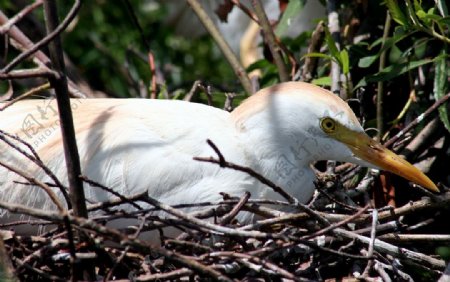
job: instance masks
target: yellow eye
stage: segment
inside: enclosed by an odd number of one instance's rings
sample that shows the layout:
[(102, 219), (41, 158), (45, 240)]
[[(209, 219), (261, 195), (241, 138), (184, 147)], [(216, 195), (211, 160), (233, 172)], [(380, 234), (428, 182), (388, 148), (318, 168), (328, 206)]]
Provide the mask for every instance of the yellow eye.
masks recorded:
[(323, 131), (327, 133), (331, 133), (335, 132), (336, 128), (336, 122), (331, 118), (328, 117), (321, 119), (320, 125)]

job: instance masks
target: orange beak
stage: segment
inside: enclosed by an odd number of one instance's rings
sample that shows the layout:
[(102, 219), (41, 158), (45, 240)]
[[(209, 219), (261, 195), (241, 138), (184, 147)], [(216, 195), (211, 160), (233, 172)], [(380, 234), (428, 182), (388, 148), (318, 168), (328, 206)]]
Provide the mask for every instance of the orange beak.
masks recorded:
[(365, 133), (357, 132), (341, 127), (342, 132), (334, 137), (348, 146), (355, 155), (355, 156), (384, 170), (389, 171), (428, 189), (435, 192), (439, 192), (439, 190), (435, 184), (422, 172), (407, 161), (401, 157), (386, 148), (379, 143), (372, 139), (367, 135)]

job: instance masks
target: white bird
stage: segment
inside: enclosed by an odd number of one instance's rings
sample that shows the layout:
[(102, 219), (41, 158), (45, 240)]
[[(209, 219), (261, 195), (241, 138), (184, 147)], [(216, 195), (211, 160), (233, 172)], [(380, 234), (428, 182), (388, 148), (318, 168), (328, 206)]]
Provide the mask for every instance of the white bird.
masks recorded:
[[(245, 173), (194, 160), (195, 156), (217, 156), (205, 141), (210, 138), (217, 146), (227, 161), (252, 168), (286, 190), (304, 204), (313, 196), (315, 175), (310, 166), (312, 162), (320, 160), (333, 160), (380, 168), (390, 171), (434, 191), (438, 191), (436, 185), (419, 170), (366, 135), (353, 112), (345, 102), (330, 92), (314, 85), (298, 82), (288, 82), (263, 89), (246, 100), (231, 113), (205, 105), (179, 101), (131, 99), (86, 99), (72, 100), (74, 122), (83, 174), (89, 178), (105, 185), (126, 196), (146, 192), (151, 196), (167, 204), (193, 203), (207, 201), (218, 201), (222, 199), (221, 192), (240, 197), (248, 190), (254, 198), (281, 199), (278, 194)], [(58, 120), (56, 100), (27, 100), (15, 104), (0, 113), (0, 129), (20, 137), (32, 145), (48, 168), (52, 170), (61, 181), (67, 185), (67, 178)], [(23, 178), (4, 168), (0, 168), (0, 200), (43, 209), (56, 209), (44, 190), (15, 182), (24, 182)], [(30, 175), (45, 182), (53, 182), (42, 169), (32, 163), (6, 144), (0, 141), (0, 160), (25, 171)], [(108, 192), (85, 185), (86, 198), (95, 202), (105, 201), (115, 197)], [(0, 223), (14, 219), (4, 211)], [(251, 220), (242, 214), (239, 219), (245, 221)], [(58, 189), (54, 188), (55, 193), (62, 197)]]

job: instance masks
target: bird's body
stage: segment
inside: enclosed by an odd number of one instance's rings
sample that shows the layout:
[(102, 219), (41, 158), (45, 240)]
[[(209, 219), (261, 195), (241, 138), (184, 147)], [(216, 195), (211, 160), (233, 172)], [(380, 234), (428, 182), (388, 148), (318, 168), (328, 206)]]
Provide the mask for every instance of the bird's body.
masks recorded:
[[(206, 142), (209, 138), (215, 143), (227, 161), (252, 168), (283, 188), (304, 203), (310, 199), (314, 190), (313, 180), (315, 176), (309, 165), (313, 161), (331, 159), (369, 165), (370, 160), (363, 161), (354, 153), (361, 149), (359, 143), (349, 146), (345, 138), (328, 133), (321, 129), (324, 118), (329, 118), (353, 134), (363, 136), (364, 132), (353, 113), (346, 103), (328, 91), (306, 83), (291, 82), (277, 85), (259, 92), (248, 99), (231, 113), (204, 105), (178, 101), (127, 99), (92, 99), (72, 100), (74, 121), (83, 175), (95, 181), (103, 184), (126, 196), (130, 196), (147, 191), (149, 195), (167, 204), (178, 204), (221, 200), (220, 191), (238, 197), (249, 191), (254, 198), (280, 199), (278, 195), (255, 179), (244, 173), (197, 161), (192, 157), (216, 155)], [(63, 183), (68, 184), (55, 100), (31, 100), (17, 103), (0, 113), (0, 130), (17, 135), (32, 145), (43, 161)], [(55, 209), (54, 205), (43, 190), (14, 182), (24, 182), (23, 178), (0, 166), (0, 200), (21, 204), (36, 208)], [(23, 170), (34, 177), (43, 181), (52, 182), (45, 172), (0, 140), (0, 160)], [(98, 202), (112, 199), (112, 195), (102, 190), (85, 185), (86, 197), (91, 201)], [(61, 196), (58, 188), (53, 189)], [(422, 184), (430, 184), (422, 179)]]

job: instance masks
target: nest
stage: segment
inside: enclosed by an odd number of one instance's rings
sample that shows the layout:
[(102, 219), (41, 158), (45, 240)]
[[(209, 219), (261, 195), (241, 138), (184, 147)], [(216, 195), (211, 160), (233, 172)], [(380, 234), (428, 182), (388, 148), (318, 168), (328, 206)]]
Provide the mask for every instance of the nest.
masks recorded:
[[(20, 236), (11, 231), (2, 231), (5, 247), (0, 248), (9, 255), (2, 257), (5, 275), (15, 275), (22, 281), (66, 281), (75, 277), (82, 280), (118, 281), (189, 280), (224, 280), (228, 281), (271, 280), (302, 281), (343, 280), (392, 281), (436, 280), (443, 274), (446, 264), (442, 258), (436, 255), (436, 250), (449, 245), (448, 225), (442, 224), (445, 220), (444, 209), (450, 205), (450, 193), (418, 199), (397, 208), (387, 207), (375, 209), (369, 196), (377, 176), (367, 172), (352, 190), (344, 189), (345, 179), (358, 174), (358, 168), (348, 167), (339, 174), (332, 175), (322, 174), (316, 184), (318, 191), (313, 199), (307, 206), (289, 198), (285, 201), (253, 200), (248, 192), (239, 199), (223, 193), (223, 201), (188, 204), (169, 206), (144, 194), (127, 197), (120, 195), (112, 201), (88, 205), (88, 209), (92, 214), (89, 219), (73, 216), (72, 212), (58, 212), (33, 209), (1, 202), (2, 208), (41, 219), (26, 224), (52, 225), (47, 232), (38, 236)], [(138, 218), (136, 225), (120, 230), (109, 227), (108, 222), (119, 218)], [(249, 224), (238, 222), (235, 217), (240, 212), (250, 213), (256, 220)], [(140, 235), (152, 231), (162, 244), (141, 240)], [(233, 165), (220, 159), (207, 160), (229, 168)], [(176, 229), (180, 235), (171, 237), (167, 235), (168, 227)], [(128, 212), (121, 208), (123, 204), (133, 205), (136, 211)], [(84, 178), (87, 183), (100, 189), (110, 189)], [(14, 222), (2, 226), (7, 229), (25, 222)], [(142, 203), (152, 205), (151, 209), (141, 209)], [(197, 212), (186, 213), (184, 208), (193, 208)], [(277, 189), (269, 184), (268, 189)]]

